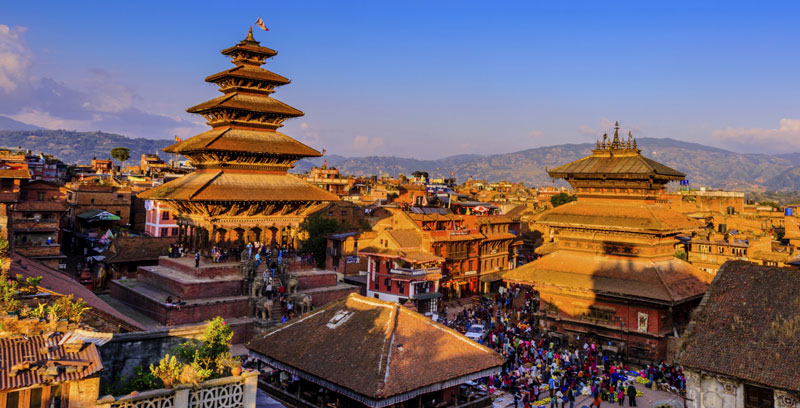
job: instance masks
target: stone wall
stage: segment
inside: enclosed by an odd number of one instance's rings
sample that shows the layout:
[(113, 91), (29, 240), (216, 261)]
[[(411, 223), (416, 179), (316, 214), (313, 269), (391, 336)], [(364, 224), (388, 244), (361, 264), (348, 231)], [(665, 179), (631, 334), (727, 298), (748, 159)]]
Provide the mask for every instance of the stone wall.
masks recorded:
[(149, 366), (149, 364), (157, 362), (174, 347), (190, 339), (200, 339), (207, 324), (203, 323), (171, 329), (164, 329), (141, 332), (125, 333), (114, 333), (112, 340), (100, 347), (100, 351), (103, 362), (104, 369), (101, 374), (101, 380), (104, 385), (112, 383), (115, 376), (124, 375), (130, 378), (135, 372), (135, 368), (139, 366)]
[(100, 378), (96, 377), (91, 377), (69, 383), (69, 391), (68, 399), (70, 408), (96, 408), (96, 399), (99, 394), (100, 388)]
[[(688, 369), (684, 369), (687, 385), (687, 395), (686, 408), (745, 408), (745, 398), (744, 385), (740, 380), (730, 378), (698, 373)], [(800, 396), (774, 389), (774, 408), (800, 408)]]

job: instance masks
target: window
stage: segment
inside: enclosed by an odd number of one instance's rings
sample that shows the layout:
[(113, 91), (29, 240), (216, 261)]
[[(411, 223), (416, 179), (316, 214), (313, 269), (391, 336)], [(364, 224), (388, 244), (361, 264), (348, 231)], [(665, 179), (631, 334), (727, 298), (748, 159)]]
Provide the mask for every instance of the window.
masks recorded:
[(45, 201), (45, 197), (46, 193), (44, 192), (37, 192), (37, 201)]
[(341, 212), (341, 216), (347, 216), (347, 212), (346, 210), (342, 210)]
[(169, 213), (168, 211), (164, 211), (163, 210), (161, 219), (164, 220), (169, 220)]
[(117, 216), (121, 216), (121, 212), (118, 210), (119, 211), (115, 211), (115, 213)]
[(391, 291), (392, 287), (391, 283), (392, 283), (391, 279), (389, 278), (385, 278), (384, 281), (384, 286), (385, 286), (387, 291)]
[(725, 247), (723, 246), (718, 246), (718, 254), (723, 255), (725, 251)]
[(744, 388), (745, 398), (744, 396), (745, 408), (759, 408), (774, 407), (774, 399), (773, 390), (749, 385), (745, 384)]
[(397, 284), (398, 291), (402, 293), (403, 291), (403, 283), (398, 281)]
[(744, 257), (745, 255), (745, 248), (741, 248), (735, 247), (733, 248), (732, 249), (732, 255), (735, 256), (740, 257)]
[(173, 236), (177, 236), (178, 234), (178, 228), (172, 228), (171, 231), (171, 235)]
[(22, 201), (26, 201), (27, 199), (27, 191), (21, 191), (20, 194), (20, 198)]
[(90, 201), (90, 204), (93, 205), (94, 205), (95, 201), (95, 200), (93, 197)]
[(123, 197), (123, 195), (121, 194), (117, 194), (117, 199), (122, 199)]

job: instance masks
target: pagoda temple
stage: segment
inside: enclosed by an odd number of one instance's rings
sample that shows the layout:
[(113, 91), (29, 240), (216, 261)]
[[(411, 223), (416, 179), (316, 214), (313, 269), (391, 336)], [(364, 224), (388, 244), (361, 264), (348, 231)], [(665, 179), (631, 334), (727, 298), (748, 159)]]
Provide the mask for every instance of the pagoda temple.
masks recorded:
[(613, 138), (604, 135), (589, 156), (550, 170), (550, 177), (564, 179), (574, 188), (578, 200), (557, 207), (542, 214), (538, 222), (548, 228), (554, 251), (505, 275), (504, 282), (533, 287), (540, 295), (540, 324), (549, 332), (565, 341), (582, 345), (585, 340), (595, 341), (608, 351), (629, 359), (649, 362), (665, 357), (677, 342), (676, 335), (688, 324), (690, 313), (703, 296), (713, 276), (674, 256), (676, 235), (699, 229), (700, 224), (658, 202), (668, 183), (685, 179), (683, 173), (643, 156), (631, 134), (620, 139), (618, 123)]
[(222, 50), (222, 54), (230, 57), (235, 67), (207, 77), (206, 81), (217, 85), (223, 95), (190, 108), (188, 112), (202, 115), (212, 129), (164, 148), (165, 152), (179, 154), (189, 158), (196, 168), (196, 172), (141, 193), (140, 198), (162, 201), (174, 209), (179, 227), (179, 240), (193, 249), (206, 250), (213, 245), (240, 246), (244, 243), (258, 240), (273, 246), (297, 247), (298, 228), (304, 219), (339, 197), (286, 173), (301, 158), (322, 156), (318, 151), (277, 131), (287, 119), (302, 116), (302, 112), (271, 97), (275, 88), (290, 83), (289, 79), (262, 68), (267, 58), (275, 56), (277, 52), (261, 45), (254, 39), (251, 28), (246, 38), (232, 47)]

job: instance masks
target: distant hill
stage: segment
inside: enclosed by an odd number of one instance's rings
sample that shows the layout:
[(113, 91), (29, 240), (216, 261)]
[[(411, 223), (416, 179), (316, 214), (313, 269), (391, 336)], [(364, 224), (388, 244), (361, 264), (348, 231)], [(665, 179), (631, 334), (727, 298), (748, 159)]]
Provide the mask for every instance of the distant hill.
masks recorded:
[[(548, 185), (553, 183), (545, 171), (590, 154), (595, 144), (582, 144), (568, 144), (536, 148), (511, 153), (491, 155), (456, 155), (437, 160), (424, 160), (396, 157), (376, 156), (348, 158), (336, 155), (300, 160), (292, 171), (298, 173), (305, 172), (327, 160), (329, 166), (336, 166), (343, 174), (368, 176), (387, 173), (392, 176), (402, 173), (408, 175), (418, 170), (427, 172), (434, 177), (447, 177), (452, 171), (460, 182), (470, 178), (500, 181), (522, 182), (530, 186)], [(800, 152), (776, 155), (756, 154), (742, 154), (694, 143), (665, 138), (642, 138), (637, 140), (644, 155), (685, 173), (692, 185), (739, 190), (800, 190)], [(80, 132), (60, 130), (0, 130), (0, 147), (29, 149), (34, 152), (51, 154), (67, 163), (88, 164), (92, 157), (108, 158), (113, 147), (128, 147), (131, 151), (131, 160), (138, 161), (142, 153), (159, 153), (162, 158), (170, 159), (161, 149), (173, 143), (171, 140), (132, 139), (121, 135), (99, 132)]]
[(99, 132), (81, 132), (61, 130), (0, 130), (0, 147), (15, 149), (19, 147), (25, 150), (30, 150), (34, 153), (43, 153), (50, 154), (68, 164), (90, 164), (92, 157), (103, 158), (109, 158), (111, 149), (115, 147), (129, 147), (131, 159), (127, 164), (131, 164), (132, 160), (138, 163), (142, 153), (159, 153), (161, 157), (166, 159), (167, 155), (160, 150), (173, 143), (171, 140), (154, 140), (141, 138), (133, 139), (121, 135)]
[[(644, 155), (685, 173), (692, 185), (739, 190), (773, 190), (800, 189), (800, 154), (785, 154), (778, 156), (762, 154), (742, 154), (703, 145), (666, 138), (641, 138), (638, 143)], [(588, 144), (569, 144), (535, 148), (517, 152), (485, 156), (473, 155), (447, 157), (440, 160), (422, 160), (391, 157), (361, 157), (338, 160), (328, 159), (329, 165), (336, 166), (343, 174), (366, 175), (387, 173), (392, 176), (402, 173), (407, 175), (417, 170), (429, 172), (434, 177), (448, 176), (452, 170), (460, 181), (470, 178), (501, 181), (523, 182), (531, 186), (553, 184), (545, 170), (576, 160), (589, 154), (596, 145)], [(300, 161), (297, 170), (307, 166)]]
[(0, 116), (0, 130), (44, 130), (46, 129), (36, 126), (21, 122), (4, 116)]

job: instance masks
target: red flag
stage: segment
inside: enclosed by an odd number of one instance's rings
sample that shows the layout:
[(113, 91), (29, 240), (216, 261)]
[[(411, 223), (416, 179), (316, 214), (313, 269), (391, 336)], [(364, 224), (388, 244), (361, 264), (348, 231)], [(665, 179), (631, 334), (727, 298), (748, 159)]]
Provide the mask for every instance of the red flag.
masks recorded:
[(259, 16), (255, 24), (260, 28), (265, 31), (269, 31), (262, 19)]

